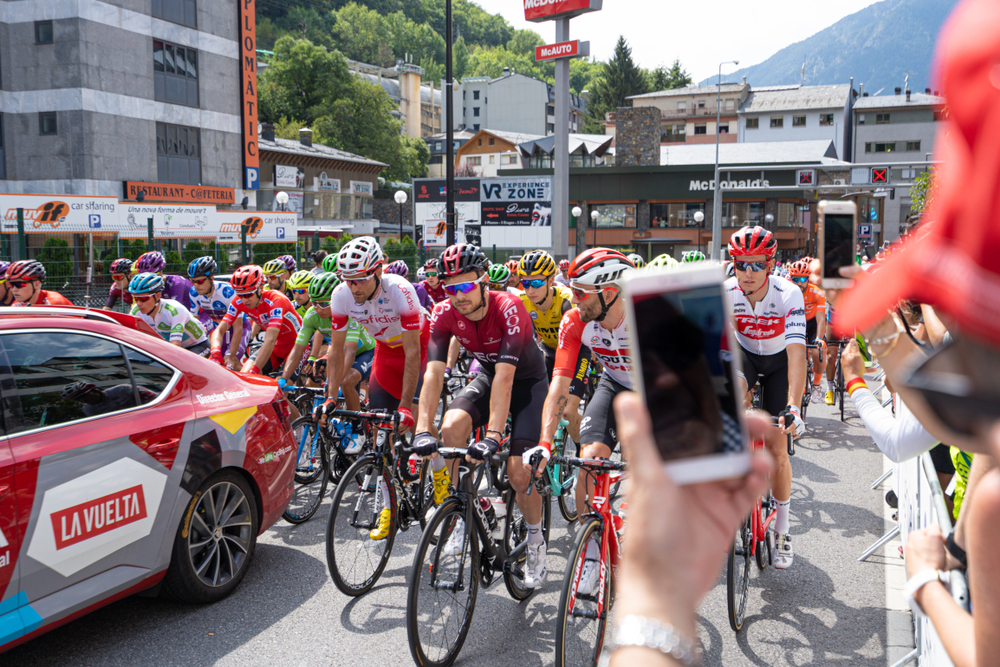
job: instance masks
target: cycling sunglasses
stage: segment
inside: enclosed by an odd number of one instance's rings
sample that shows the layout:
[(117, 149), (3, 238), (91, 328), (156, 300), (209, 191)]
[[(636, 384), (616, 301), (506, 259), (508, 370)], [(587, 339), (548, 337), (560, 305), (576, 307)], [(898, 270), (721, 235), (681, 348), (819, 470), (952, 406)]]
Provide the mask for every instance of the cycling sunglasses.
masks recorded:
[(751, 271), (752, 272), (757, 272), (766, 271), (768, 268), (768, 261), (756, 262), (733, 261), (735, 270), (743, 272)]
[(317, 301), (313, 300), (313, 304), (316, 309), (328, 309), (331, 305), (331, 301)]
[(137, 296), (133, 295), (133, 300), (138, 303), (145, 303), (153, 299), (152, 295), (141, 296)]
[(520, 280), (522, 287), (535, 289), (543, 287), (546, 283), (546, 279), (533, 279), (529, 280)]
[(292, 289), (291, 292), (295, 295), (303, 295), (307, 293), (307, 289)]
[(586, 290), (575, 287), (571, 285), (570, 289), (572, 293), (577, 299), (577, 300), (582, 301), (586, 299), (590, 296), (599, 293), (604, 289)]
[(437, 277), (437, 275), (438, 275), (436, 271), (426, 271), (425, 273), (426, 277)]
[(248, 297), (257, 295), (256, 291), (252, 292), (242, 293), (237, 293), (236, 297), (241, 301), (245, 301)]
[(353, 286), (356, 286), (364, 284), (370, 280), (374, 274), (372, 273), (368, 273), (360, 276), (350, 277), (351, 278), (341, 275), (340, 274), (340, 279), (344, 282), (348, 283)]
[(791, 278), (792, 282), (793, 282), (800, 285), (802, 284), (806, 284), (809, 280), (810, 279), (806, 276), (802, 276), (798, 277), (793, 277)]
[(485, 273), (474, 281), (470, 281), (453, 284), (447, 284), (443, 286), (448, 295), (456, 295), (460, 293), (466, 294), (472, 291), (475, 287), (481, 283), (486, 276)]
[(123, 274), (112, 274), (112, 279), (115, 281), (120, 281), (125, 279), (127, 277)]
[(9, 281), (9, 285), (11, 288), (20, 289), (30, 284), (28, 281)]
[(192, 279), (192, 283), (198, 285), (202, 285), (208, 282), (209, 282), (210, 278), (205, 277), (203, 278), (196, 278)]

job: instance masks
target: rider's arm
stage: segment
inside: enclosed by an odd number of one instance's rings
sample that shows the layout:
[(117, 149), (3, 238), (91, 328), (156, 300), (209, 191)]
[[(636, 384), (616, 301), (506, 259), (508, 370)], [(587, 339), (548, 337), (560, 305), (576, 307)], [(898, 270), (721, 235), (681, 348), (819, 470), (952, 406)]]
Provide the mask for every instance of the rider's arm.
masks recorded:
[(313, 335), (310, 347), (309, 357), (314, 359), (318, 357), (319, 353), (323, 346), (325, 341), (322, 332), (318, 331)]
[[(234, 334), (233, 343), (238, 346), (238, 340), (234, 337), (237, 330), (242, 331), (242, 316), (237, 309), (235, 304), (231, 304), (223, 318), (219, 324), (212, 332), (210, 338), (210, 345), (213, 350), (221, 350), (225, 337), (226, 332), (234, 322), (239, 329), (234, 328)], [(230, 350), (231, 354), (234, 351)]]
[(328, 349), (327, 360), (327, 383), (326, 394), (328, 398), (336, 399), (340, 385), (343, 380), (344, 370), (344, 358), (343, 351), (347, 333), (346, 326), (339, 331), (335, 329), (331, 331), (331, 342)]
[(402, 386), (402, 390), (399, 407), (412, 411), (413, 399), (419, 379), (419, 369), (421, 360), (420, 339), (420, 329), (401, 332), (401, 338), (405, 359)]
[[(356, 359), (358, 344), (356, 338), (352, 342), (350, 334), (345, 342), (344, 351), (344, 366), (345, 372), (352, 367)], [(322, 344), (322, 338), (319, 343)]]
[(547, 394), (543, 408), (542, 417), (542, 430), (539, 438), (541, 442), (551, 442), (554, 437), (568, 400), (568, 393), (572, 378), (559, 375), (554, 375)]
[(491, 387), (490, 404), (490, 416), (487, 435), (499, 441), (506, 423), (509, 412), (513, 380), (517, 366), (506, 363), (497, 363), (495, 367), (496, 371)]
[(231, 339), (231, 344), (227, 350), (229, 356), (238, 361), (237, 357), (239, 352), (240, 345), (243, 337), (243, 318), (242, 316), (235, 319), (232, 327), (233, 331)]
[(306, 348), (305, 344), (296, 343), (292, 350), (289, 354), (284, 363), (282, 378), (289, 381), (294, 372), (299, 366), (303, 354)]

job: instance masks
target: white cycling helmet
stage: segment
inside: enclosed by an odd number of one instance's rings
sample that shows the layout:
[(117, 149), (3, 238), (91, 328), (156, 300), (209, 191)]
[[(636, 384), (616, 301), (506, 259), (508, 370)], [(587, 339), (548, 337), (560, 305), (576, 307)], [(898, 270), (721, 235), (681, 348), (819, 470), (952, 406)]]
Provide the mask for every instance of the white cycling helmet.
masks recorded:
[(635, 265), (623, 254), (617, 251), (606, 248), (592, 248), (577, 256), (571, 263), (567, 273), (570, 280), (576, 283), (598, 287), (617, 284), (625, 270), (635, 269)]
[(379, 244), (374, 237), (365, 236), (352, 240), (342, 247), (337, 256), (337, 273), (350, 276), (361, 274), (371, 274), (383, 261), (383, 254)]
[(418, 281), (422, 281), (426, 279), (426, 273), (425, 269), (422, 266), (418, 268), (417, 273), (417, 277)]

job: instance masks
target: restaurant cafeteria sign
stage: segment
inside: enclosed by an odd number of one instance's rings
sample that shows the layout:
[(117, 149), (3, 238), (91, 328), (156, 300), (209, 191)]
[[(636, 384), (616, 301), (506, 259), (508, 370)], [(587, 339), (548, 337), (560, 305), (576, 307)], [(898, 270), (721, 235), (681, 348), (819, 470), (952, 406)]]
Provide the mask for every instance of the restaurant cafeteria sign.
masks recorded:
[(235, 192), (233, 188), (169, 183), (160, 183), (124, 181), (124, 199), (131, 200), (136, 200), (140, 191), (144, 192), (144, 200), (148, 202), (169, 202), (207, 204), (230, 205), (235, 204)]
[(529, 21), (538, 22), (561, 18), (571, 18), (586, 13), (601, 10), (603, 0), (524, 0), (525, 19)]

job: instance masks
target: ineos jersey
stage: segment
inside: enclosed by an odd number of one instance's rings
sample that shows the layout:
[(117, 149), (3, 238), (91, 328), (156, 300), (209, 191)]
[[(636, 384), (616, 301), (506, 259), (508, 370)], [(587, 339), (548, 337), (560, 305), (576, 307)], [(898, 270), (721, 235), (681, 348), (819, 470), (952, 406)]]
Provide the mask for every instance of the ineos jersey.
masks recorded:
[(535, 343), (533, 326), (527, 310), (518, 298), (506, 293), (490, 291), (488, 297), (485, 317), (477, 321), (470, 320), (453, 308), (450, 299), (435, 305), (431, 319), (430, 341), (428, 347), (428, 361), (446, 361), (451, 337), (455, 336), (466, 350), (478, 360), (487, 374), (495, 375), (497, 363), (506, 363), (516, 366), (514, 379), (540, 379), (546, 377), (544, 355)]
[(444, 288), (443, 282), (439, 281), (437, 287), (431, 287), (429, 283), (425, 280), (417, 284), (424, 286), (423, 287), (425, 291), (434, 303), (439, 303), (448, 299)]
[(600, 361), (604, 369), (603, 373), (613, 380), (629, 389), (633, 389), (632, 370), (626, 317), (612, 332), (605, 328), (598, 321), (582, 322), (578, 308), (573, 308), (563, 316), (559, 329), (559, 344), (556, 354), (553, 376), (573, 377), (577, 370), (576, 366), (581, 346), (586, 344)]
[(731, 299), (737, 340), (744, 349), (757, 355), (768, 356), (782, 352), (789, 343), (806, 345), (805, 332), (804, 300), (801, 290), (789, 281), (777, 276), (769, 275), (766, 295), (752, 308), (738, 283), (737, 278), (730, 278), (723, 285)]
[(415, 289), (411, 283), (403, 277), (392, 274), (385, 274), (381, 277), (378, 291), (367, 301), (358, 305), (346, 284), (338, 286), (331, 299), (332, 327), (334, 331), (343, 331), (347, 329), (350, 318), (353, 318), (366, 329), (376, 341), (394, 348), (402, 345), (402, 332), (420, 330), (424, 316)]
[(222, 321), (235, 297), (235, 291), (229, 283), (214, 281), (214, 289), (211, 294), (199, 295), (193, 286), (189, 292), (191, 304), (191, 311), (193, 315), (200, 318), (204, 323), (203, 313), (209, 320), (205, 328), (210, 332)]

